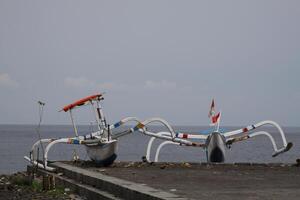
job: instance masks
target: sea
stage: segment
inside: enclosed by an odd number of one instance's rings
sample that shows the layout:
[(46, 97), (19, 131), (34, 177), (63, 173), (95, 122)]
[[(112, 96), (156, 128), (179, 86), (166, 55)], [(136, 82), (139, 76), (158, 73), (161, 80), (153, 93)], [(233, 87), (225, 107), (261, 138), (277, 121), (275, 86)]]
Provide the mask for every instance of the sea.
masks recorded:
[[(270, 140), (265, 136), (258, 136), (239, 143), (235, 143), (226, 153), (226, 163), (241, 163), (245, 162), (249, 163), (295, 163), (300, 157), (300, 127), (283, 127), (288, 142), (292, 142), (293, 146), (291, 150), (274, 158), (272, 157), (273, 149)], [(26, 167), (29, 163), (22, 157), (28, 156), (33, 143), (38, 140), (39, 136), (36, 125), (0, 125), (0, 174), (9, 174), (26, 170)], [(140, 133), (137, 132), (121, 137), (118, 141), (117, 161), (141, 161), (146, 152), (147, 145), (150, 138)], [(175, 145), (166, 145), (161, 151), (158, 161), (175, 162), (206, 162), (206, 155), (204, 150), (200, 148)], [(89, 160), (84, 146), (80, 145), (75, 145), (57, 144), (49, 151), (49, 160), (72, 160), (74, 153), (78, 154), (81, 160)], [(64, 125), (42, 125), (39, 131), (41, 138), (53, 138), (74, 137), (74, 132), (72, 126)], [(192, 126), (176, 126), (174, 130), (189, 133), (195, 133), (209, 128), (210, 127)], [(270, 127), (260, 129), (268, 131), (273, 135), (279, 147), (283, 146), (279, 132), (275, 129)], [(88, 134), (96, 127), (86, 126), (78, 126), (79, 134), (84, 135)], [(163, 141), (157, 138), (154, 143), (152, 150), (151, 159), (153, 160), (157, 146)], [(158, 131), (164, 128), (156, 126), (149, 128), (154, 131)], [(222, 127), (226, 130), (234, 130), (242, 127)], [(114, 131), (115, 134), (123, 129), (119, 129)], [(41, 156), (42, 150), (39, 148)]]

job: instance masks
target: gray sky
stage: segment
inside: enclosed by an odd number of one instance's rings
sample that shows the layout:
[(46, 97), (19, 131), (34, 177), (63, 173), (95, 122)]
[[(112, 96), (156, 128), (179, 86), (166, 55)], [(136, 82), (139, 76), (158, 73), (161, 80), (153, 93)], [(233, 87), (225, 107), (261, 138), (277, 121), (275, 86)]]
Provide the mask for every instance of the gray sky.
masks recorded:
[[(285, 126), (300, 126), (300, 91), (299, 87), (300, 63), (300, 1), (287, 0), (211, 1), (174, 0), (128, 1), (63, 1), (59, 0), (43, 1), (29, 1), (0, 0), (0, 124), (12, 123), (35, 124), (38, 119), (36, 100), (46, 101), (44, 124), (67, 124), (71, 122), (67, 113), (57, 112), (61, 107), (79, 98), (98, 92), (106, 91), (104, 107), (108, 120), (112, 123), (126, 116), (137, 116), (142, 119), (154, 116), (163, 117), (172, 124), (183, 125), (207, 125), (209, 121), (207, 115), (211, 99), (215, 97), (217, 109), (222, 109), (222, 125), (245, 125), (266, 119), (272, 119)], [(83, 124), (87, 122), (86, 113), (80, 110), (75, 114)]]

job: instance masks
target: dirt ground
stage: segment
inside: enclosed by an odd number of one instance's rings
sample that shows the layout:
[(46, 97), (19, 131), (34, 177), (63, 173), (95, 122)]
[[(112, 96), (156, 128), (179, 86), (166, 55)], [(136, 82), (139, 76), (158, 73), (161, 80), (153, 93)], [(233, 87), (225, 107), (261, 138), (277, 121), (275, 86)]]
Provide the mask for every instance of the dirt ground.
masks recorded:
[(157, 164), (137, 163), (116, 163), (112, 166), (107, 168), (99, 168), (86, 165), (81, 167), (111, 176), (147, 185), (151, 187), (177, 194), (181, 196), (193, 199), (220, 199), (224, 200), (239, 199), (299, 199), (300, 195), (300, 168), (294, 165), (272, 164), (267, 165), (241, 164), (223, 164), (217, 165), (182, 163), (161, 163)]
[[(0, 175), (0, 200), (82, 200), (79, 196), (72, 194), (70, 194), (61, 189), (60, 190), (62, 191), (58, 191), (58, 189), (55, 189), (50, 191), (46, 191), (42, 190), (41, 185), (37, 182), (33, 182), (37, 184), (31, 184), (33, 183), (28, 180), (28, 175), (24, 172), (17, 172), (19, 173), (8, 175)], [(40, 180), (37, 176), (34, 180)]]

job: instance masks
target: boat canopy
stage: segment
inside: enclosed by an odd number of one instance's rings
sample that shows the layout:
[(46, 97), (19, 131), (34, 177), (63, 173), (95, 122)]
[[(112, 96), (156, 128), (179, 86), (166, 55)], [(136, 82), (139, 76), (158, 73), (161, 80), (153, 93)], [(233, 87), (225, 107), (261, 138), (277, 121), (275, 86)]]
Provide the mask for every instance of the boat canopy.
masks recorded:
[(85, 104), (87, 102), (95, 100), (101, 100), (102, 94), (100, 93), (98, 94), (97, 94), (89, 96), (86, 97), (78, 100), (70, 104), (63, 107), (62, 110), (66, 112), (72, 109), (77, 106), (81, 106)]

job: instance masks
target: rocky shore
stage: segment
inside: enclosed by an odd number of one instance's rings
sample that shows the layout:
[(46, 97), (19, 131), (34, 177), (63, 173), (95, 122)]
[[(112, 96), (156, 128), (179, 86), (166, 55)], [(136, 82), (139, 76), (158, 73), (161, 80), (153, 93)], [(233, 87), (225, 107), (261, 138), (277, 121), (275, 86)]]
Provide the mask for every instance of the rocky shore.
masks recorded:
[(71, 193), (70, 189), (57, 187), (54, 189), (48, 190), (44, 190), (42, 182), (42, 177), (33, 177), (29, 175), (25, 172), (20, 172), (10, 175), (0, 175), (0, 200), (55, 200), (82, 200), (82, 198), (76, 195)]

